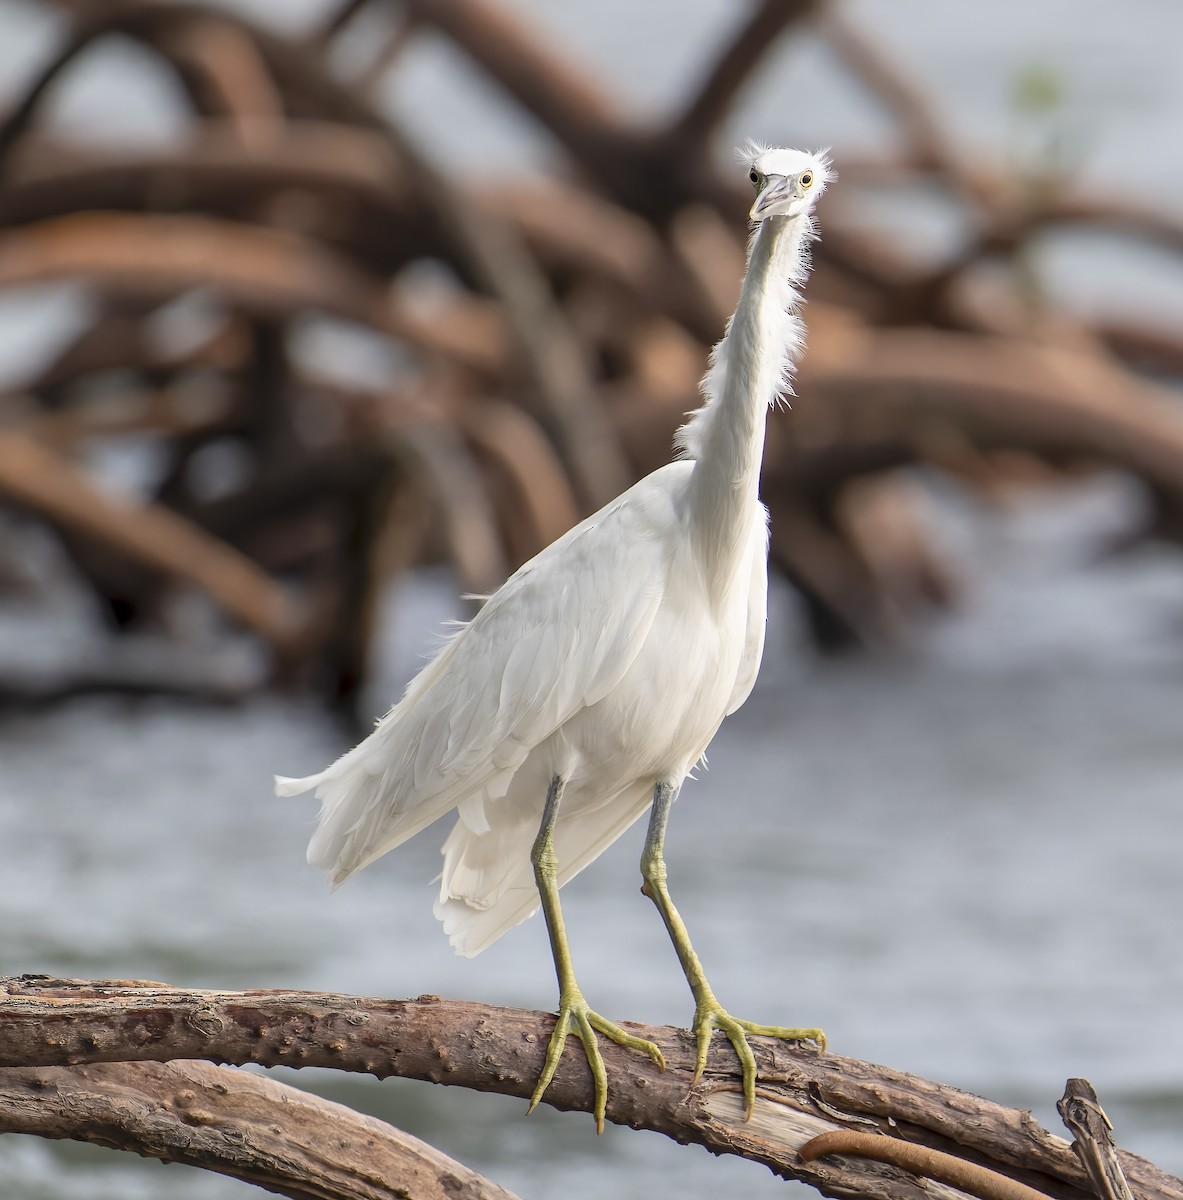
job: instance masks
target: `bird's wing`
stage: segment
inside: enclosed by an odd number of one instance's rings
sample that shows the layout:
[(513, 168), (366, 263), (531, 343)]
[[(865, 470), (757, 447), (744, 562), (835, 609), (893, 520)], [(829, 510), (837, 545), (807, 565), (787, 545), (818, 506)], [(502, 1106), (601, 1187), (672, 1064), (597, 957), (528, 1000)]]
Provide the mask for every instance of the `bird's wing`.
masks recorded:
[(725, 714), (730, 715), (743, 705), (753, 689), (762, 659), (767, 623), (767, 604), (768, 510), (761, 505), (761, 518), (753, 529), (751, 545), (751, 572), (748, 595), (746, 632), (743, 652), (734, 687)]
[(688, 464), (674, 464), (649, 477), (565, 535), (517, 571), (474, 618), (411, 683), (406, 694), (366, 740), (319, 776), (277, 783), (285, 795), (314, 788), (322, 802), (320, 823), (309, 847), (309, 861), (328, 870), (335, 885), (461, 803), (467, 819), (482, 820), (484, 803), (501, 797), (529, 752), (584, 706), (600, 701), (620, 680), (644, 644), (665, 590), (671, 522), (677, 521), (673, 493)]

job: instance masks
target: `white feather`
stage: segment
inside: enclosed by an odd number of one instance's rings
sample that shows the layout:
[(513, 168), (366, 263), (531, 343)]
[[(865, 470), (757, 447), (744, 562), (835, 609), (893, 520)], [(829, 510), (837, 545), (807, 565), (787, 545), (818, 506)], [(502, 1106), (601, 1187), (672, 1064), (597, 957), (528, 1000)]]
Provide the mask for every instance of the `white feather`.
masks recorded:
[[(497, 829), (481, 835), (458, 822), (444, 844), (444, 864), (440, 894), (433, 908), (456, 952), (469, 958), (477, 955), (510, 929), (535, 914), (540, 904), (530, 861), (530, 850), (536, 835), (539, 817), (535, 801), (519, 821), (502, 823)], [(556, 856), (560, 864), (558, 878), (561, 887), (578, 874), (644, 814), (652, 798), (649, 786), (634, 786), (596, 808), (583, 811), (558, 823), (555, 835)]]

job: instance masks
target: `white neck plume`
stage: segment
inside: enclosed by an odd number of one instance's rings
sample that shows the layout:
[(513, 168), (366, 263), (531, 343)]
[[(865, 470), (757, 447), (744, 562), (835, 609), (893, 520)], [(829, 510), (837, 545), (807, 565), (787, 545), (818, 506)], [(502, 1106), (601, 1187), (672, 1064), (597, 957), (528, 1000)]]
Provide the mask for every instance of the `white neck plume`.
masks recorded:
[(748, 264), (738, 304), (722, 340), (715, 347), (701, 386), (704, 402), (677, 435), (677, 444), (696, 465), (689, 486), (687, 518), (697, 538), (701, 561), (709, 583), (719, 602), (724, 598), (748, 548), (752, 521), (761, 518), (758, 494), (767, 407), (791, 392), (791, 374), (804, 341), (804, 325), (794, 311), (802, 303), (798, 287), (808, 274), (808, 248), (815, 232), (810, 216), (768, 218), (758, 225), (748, 245)]

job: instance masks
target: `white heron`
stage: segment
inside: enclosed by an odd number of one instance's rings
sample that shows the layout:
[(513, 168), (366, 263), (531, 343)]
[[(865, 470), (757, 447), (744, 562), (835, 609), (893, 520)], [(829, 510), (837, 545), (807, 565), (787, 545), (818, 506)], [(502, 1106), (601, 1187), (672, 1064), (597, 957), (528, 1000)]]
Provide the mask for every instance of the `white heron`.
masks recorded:
[(716, 999), (668, 891), (663, 846), (670, 806), (724, 719), (743, 704), (754, 684), (764, 645), (767, 584), (767, 511), (757, 497), (767, 408), (785, 394), (805, 330), (796, 314), (814, 228), (811, 213), (832, 175), (826, 154), (748, 144), (740, 151), (755, 189), (747, 268), (740, 299), (702, 383), (704, 402), (678, 434), (679, 458), (649, 475), (524, 564), (421, 672), (367, 738), (321, 773), (301, 779), (276, 778), (277, 793), (292, 796), (314, 788), (322, 804), (307, 861), (326, 870), (334, 887), (455, 808), (459, 816), (445, 842), (436, 914), (457, 953), (472, 957), (542, 907), (559, 985), (558, 1018), (529, 1108), (536, 1107), (554, 1074), (570, 1031), (580, 1038), (594, 1078), (596, 1126), (602, 1129), (608, 1088), (596, 1032), (665, 1064), (659, 1048), (591, 1011), (575, 978), (558, 890), (653, 806), (641, 862), (643, 888), (661, 914), (694, 997), (698, 1080), (714, 1029), (724, 1031), (742, 1062), (745, 1112), (753, 1106), (756, 1068), (747, 1033), (826, 1044), (821, 1030), (768, 1027), (734, 1018)]

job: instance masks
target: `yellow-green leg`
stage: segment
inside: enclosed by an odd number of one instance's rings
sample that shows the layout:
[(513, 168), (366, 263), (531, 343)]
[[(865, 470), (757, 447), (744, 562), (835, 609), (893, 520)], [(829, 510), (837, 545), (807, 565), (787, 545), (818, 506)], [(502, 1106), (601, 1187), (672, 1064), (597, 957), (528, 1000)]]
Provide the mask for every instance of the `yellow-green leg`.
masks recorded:
[(768, 1036), (788, 1040), (814, 1040), (824, 1051), (826, 1044), (825, 1034), (817, 1028), (788, 1028), (760, 1025), (733, 1017), (717, 1001), (691, 943), (685, 926), (669, 895), (664, 857), (664, 841), (670, 807), (678, 791), (671, 783), (660, 782), (656, 787), (648, 832), (641, 862), (643, 881), (642, 890), (657, 906), (671, 939), (696, 1002), (693, 1029), (696, 1038), (697, 1052), (694, 1082), (698, 1082), (705, 1068), (712, 1032), (718, 1028), (725, 1033), (736, 1052), (742, 1068), (745, 1118), (750, 1117), (755, 1098), (756, 1062), (746, 1035)]
[(529, 1111), (537, 1106), (556, 1072), (569, 1033), (575, 1033), (582, 1043), (594, 1080), (594, 1113), (598, 1133), (603, 1131), (607, 1094), (606, 1072), (596, 1036), (597, 1031), (624, 1047), (644, 1052), (663, 1070), (665, 1065), (662, 1053), (654, 1043), (634, 1036), (590, 1009), (576, 981), (560, 905), (553, 832), (564, 788), (564, 780), (555, 776), (549, 788), (543, 817), (531, 857), (547, 928), (560, 991), (558, 1019), (551, 1037), (543, 1070), (532, 1096)]

